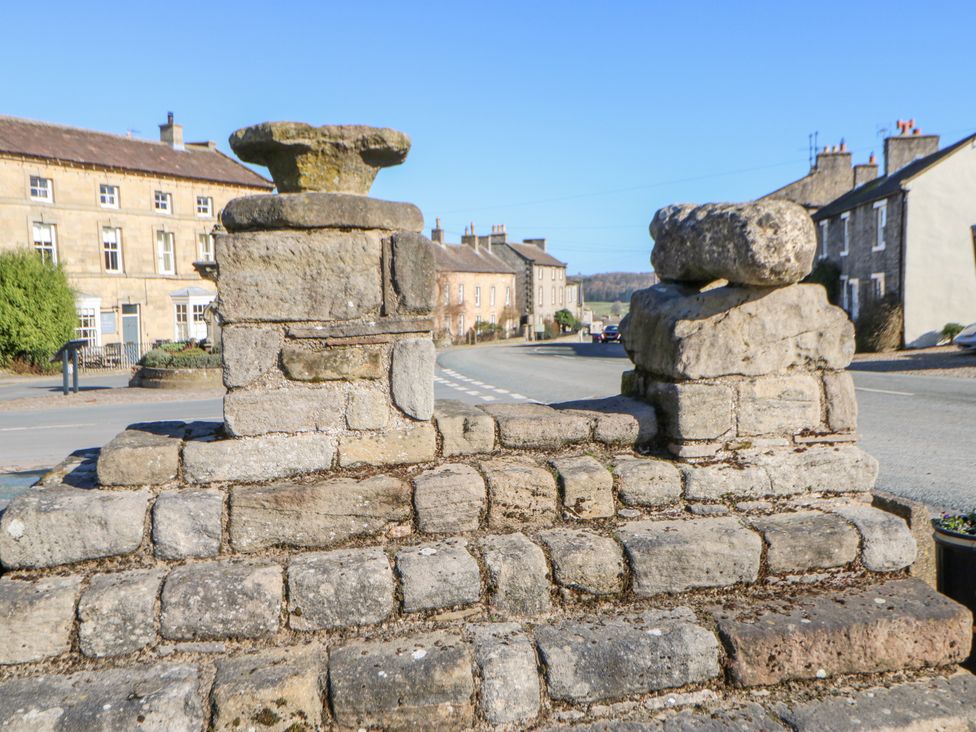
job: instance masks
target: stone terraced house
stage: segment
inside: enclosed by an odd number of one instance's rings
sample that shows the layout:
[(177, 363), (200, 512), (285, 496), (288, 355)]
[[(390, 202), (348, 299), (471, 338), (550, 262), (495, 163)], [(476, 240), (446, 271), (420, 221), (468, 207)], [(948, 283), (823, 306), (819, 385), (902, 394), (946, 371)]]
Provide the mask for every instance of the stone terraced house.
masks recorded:
[(903, 342), (907, 347), (926, 347), (938, 343), (943, 326), (951, 321), (967, 324), (976, 320), (976, 134), (941, 149), (939, 135), (922, 135), (908, 123), (901, 123), (901, 134), (885, 139), (884, 175), (878, 177), (873, 155), (869, 164), (851, 166), (851, 154), (842, 146), (818, 154), (816, 166), (807, 176), (764, 197), (790, 199), (807, 207), (817, 225), (818, 259), (834, 261), (840, 268), (840, 304), (855, 321), (865, 303), (889, 293), (898, 293), (904, 308)]
[(194, 261), (213, 261), (215, 227), (224, 204), (239, 196), (272, 191), (274, 184), (216, 149), (214, 142), (184, 143), (182, 127), (169, 115), (157, 142), (0, 115), (0, 250), (30, 246), (46, 259), (62, 264), (77, 294), (76, 303), (80, 319), (79, 335), (95, 346), (114, 347), (134, 358), (154, 341), (206, 337), (205, 310), (215, 297), (215, 289), (194, 270)]
[(448, 334), (453, 338), (463, 337), (482, 322), (500, 326), (506, 336), (519, 329), (519, 312), (516, 308), (516, 270), (500, 258), (493, 250), (492, 236), (486, 237), (472, 236), (466, 233), (460, 244), (446, 243), (439, 219), (430, 234), (433, 245), (436, 279), (435, 331)]

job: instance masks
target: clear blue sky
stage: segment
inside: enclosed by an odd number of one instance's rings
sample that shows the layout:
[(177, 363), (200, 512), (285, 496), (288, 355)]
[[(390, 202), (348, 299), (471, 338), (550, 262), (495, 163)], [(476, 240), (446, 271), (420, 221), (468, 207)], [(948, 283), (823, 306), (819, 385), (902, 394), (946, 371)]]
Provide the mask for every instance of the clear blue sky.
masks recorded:
[(406, 164), (380, 173), (372, 193), (378, 197), (415, 202), (431, 226), (438, 215), (455, 242), (469, 220), (483, 233), (502, 222), (516, 238), (545, 236), (572, 272), (647, 271), (650, 246), (647, 225), (657, 207), (675, 201), (746, 200), (763, 194), (807, 172), (807, 133), (819, 131), (821, 146), (845, 138), (857, 162), (882, 149), (878, 129), (910, 117), (948, 143), (976, 129), (976, 2), (947, 2), (592, 2), (249, 2), (84, 2), (55, 0), (43, 3), (3, 3), (1, 113), (153, 138), (168, 109), (174, 111), (189, 140), (215, 139), (225, 151), (230, 131), (265, 119), (367, 124), (400, 128), (414, 139)]

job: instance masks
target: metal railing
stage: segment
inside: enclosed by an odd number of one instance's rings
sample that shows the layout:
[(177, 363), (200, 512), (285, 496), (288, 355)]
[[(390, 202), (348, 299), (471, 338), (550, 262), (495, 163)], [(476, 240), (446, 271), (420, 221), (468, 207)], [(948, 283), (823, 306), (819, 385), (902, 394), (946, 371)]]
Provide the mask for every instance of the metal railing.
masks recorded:
[(140, 344), (132, 343), (113, 343), (102, 346), (85, 345), (79, 352), (79, 371), (86, 372), (105, 370), (126, 370), (136, 365), (143, 354), (143, 350)]

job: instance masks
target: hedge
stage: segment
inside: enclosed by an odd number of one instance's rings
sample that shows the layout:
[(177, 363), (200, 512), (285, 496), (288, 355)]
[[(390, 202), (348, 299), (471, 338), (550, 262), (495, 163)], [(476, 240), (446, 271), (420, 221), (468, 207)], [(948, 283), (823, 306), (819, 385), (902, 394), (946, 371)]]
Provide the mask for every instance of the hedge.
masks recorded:
[(153, 368), (179, 368), (183, 369), (218, 368), (222, 366), (222, 359), (219, 352), (208, 352), (196, 347), (189, 348), (175, 352), (169, 349), (158, 347), (147, 352), (140, 361), (140, 365)]

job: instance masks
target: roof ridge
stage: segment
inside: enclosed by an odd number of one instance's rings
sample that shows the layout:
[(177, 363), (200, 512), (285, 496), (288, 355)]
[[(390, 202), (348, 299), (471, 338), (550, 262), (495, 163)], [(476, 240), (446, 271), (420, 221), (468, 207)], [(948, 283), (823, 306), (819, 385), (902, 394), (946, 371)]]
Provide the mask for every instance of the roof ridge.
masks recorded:
[(161, 141), (144, 138), (139, 138), (112, 132), (107, 132), (89, 128), (22, 117), (0, 114), (0, 121), (11, 121), (48, 127), (71, 130), (88, 134), (94, 134), (114, 138), (131, 142), (135, 142), (170, 147), (170, 145)]

